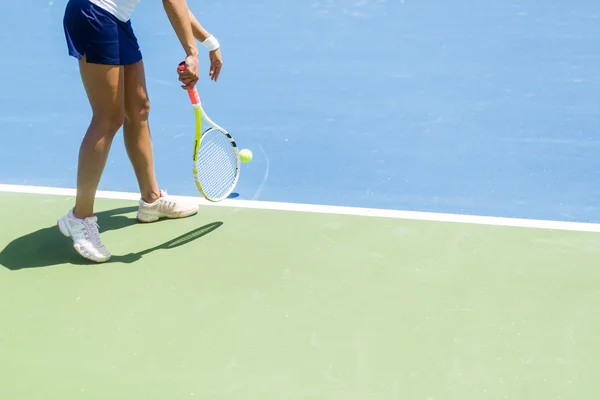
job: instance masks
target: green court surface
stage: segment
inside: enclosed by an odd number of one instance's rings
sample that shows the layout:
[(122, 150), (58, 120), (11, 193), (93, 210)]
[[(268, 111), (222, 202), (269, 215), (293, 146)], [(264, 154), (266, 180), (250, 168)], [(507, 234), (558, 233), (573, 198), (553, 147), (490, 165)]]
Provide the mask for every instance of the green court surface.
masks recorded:
[[(90, 264), (80, 259), (56, 227), (56, 219), (72, 205), (72, 197), (0, 193), (0, 271), (0, 400), (83, 399), (261, 399), (359, 400), (372, 399), (591, 399), (599, 397), (600, 323), (597, 310), (600, 299), (600, 234), (592, 233), (226, 207), (202, 207), (200, 215), (183, 220), (143, 225), (135, 221), (136, 201), (98, 200), (99, 220), (104, 240), (115, 256), (108, 264)], [(188, 233), (197, 233), (194, 240), (170, 249), (162, 244)]]

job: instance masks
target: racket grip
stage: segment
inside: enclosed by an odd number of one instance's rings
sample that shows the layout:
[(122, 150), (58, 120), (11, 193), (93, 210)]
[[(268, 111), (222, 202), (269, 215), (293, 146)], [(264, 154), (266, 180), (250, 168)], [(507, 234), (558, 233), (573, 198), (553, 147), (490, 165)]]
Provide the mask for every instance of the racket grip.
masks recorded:
[[(196, 105), (200, 104), (200, 98), (197, 90), (194, 86), (193, 88), (187, 90), (188, 95), (192, 104)], [(185, 62), (181, 62), (178, 66), (178, 70), (183, 72), (186, 68), (185, 66)]]

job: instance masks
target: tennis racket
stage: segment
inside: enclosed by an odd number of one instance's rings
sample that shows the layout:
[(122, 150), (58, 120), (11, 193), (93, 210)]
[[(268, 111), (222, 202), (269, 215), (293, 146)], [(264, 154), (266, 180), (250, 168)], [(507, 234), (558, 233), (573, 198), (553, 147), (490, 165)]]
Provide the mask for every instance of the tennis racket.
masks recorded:
[[(192, 170), (196, 186), (203, 197), (212, 202), (218, 202), (228, 197), (236, 186), (239, 179), (241, 162), (238, 147), (232, 136), (224, 129), (212, 121), (206, 114), (202, 106), (200, 97), (196, 87), (187, 90), (191, 103), (194, 109), (196, 120), (196, 126)], [(204, 119), (210, 126), (206, 131), (202, 132), (202, 125)], [(177, 68), (181, 71), (185, 71), (185, 62), (181, 62)]]

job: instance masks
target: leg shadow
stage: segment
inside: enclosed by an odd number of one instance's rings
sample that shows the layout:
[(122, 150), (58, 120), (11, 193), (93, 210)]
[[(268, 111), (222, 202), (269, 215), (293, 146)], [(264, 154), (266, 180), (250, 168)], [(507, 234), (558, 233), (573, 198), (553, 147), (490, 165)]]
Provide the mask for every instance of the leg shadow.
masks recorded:
[[(16, 239), (10, 243), (6, 247), (0, 254), (0, 264), (10, 270), (17, 270), (31, 268), (45, 267), (67, 263), (77, 265), (92, 265), (97, 264), (83, 258), (73, 250), (73, 247), (65, 243), (65, 238), (56, 226), (51, 226), (31, 233)], [(167, 250), (181, 246), (191, 242), (210, 233), (221, 226), (223, 222), (219, 221), (202, 226), (157, 246), (140, 252), (124, 255), (113, 255), (108, 262), (132, 263), (139, 260), (145, 255), (158, 250)], [(137, 211), (137, 207), (125, 207), (97, 213), (101, 232), (124, 228), (138, 223), (137, 219), (122, 215)]]
[[(65, 242), (65, 238), (60, 232), (56, 225), (44, 228), (13, 240), (0, 253), (0, 264), (10, 270), (51, 266), (66, 263), (81, 265), (89, 264), (89, 262), (76, 253), (70, 245)], [(101, 232), (124, 228), (138, 223), (136, 219), (123, 215), (137, 211), (137, 206), (132, 206), (103, 211), (96, 214), (98, 218)]]

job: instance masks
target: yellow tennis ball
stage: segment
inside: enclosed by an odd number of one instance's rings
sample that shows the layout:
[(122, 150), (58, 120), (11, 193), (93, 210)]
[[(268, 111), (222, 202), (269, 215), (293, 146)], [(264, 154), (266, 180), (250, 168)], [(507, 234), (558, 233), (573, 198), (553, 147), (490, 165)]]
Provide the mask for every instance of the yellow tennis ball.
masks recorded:
[(251, 151), (248, 149), (242, 149), (240, 152), (240, 158), (242, 162), (246, 163), (251, 161), (253, 156)]

